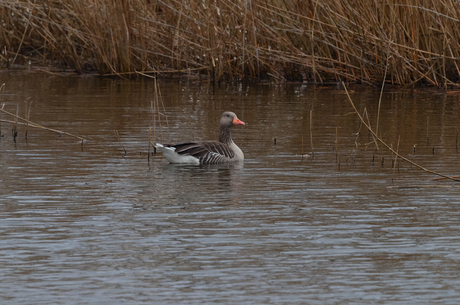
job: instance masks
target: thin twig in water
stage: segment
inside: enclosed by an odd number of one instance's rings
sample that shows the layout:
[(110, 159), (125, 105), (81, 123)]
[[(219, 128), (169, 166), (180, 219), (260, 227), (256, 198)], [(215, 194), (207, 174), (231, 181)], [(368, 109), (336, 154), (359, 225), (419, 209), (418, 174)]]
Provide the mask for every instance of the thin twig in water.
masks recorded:
[(6, 85), (4, 82), (0, 87), (1, 95), (1, 100), (3, 100), (3, 97)]
[(12, 134), (14, 142), (16, 142), (17, 133), (17, 129), (18, 117), (19, 106), (17, 106), (16, 111), (15, 120), (12, 127)]
[[(30, 114), (31, 106), (33, 102), (32, 100), (29, 104), (27, 100), (25, 102), (26, 105), (25, 110), (25, 115), (27, 120), (29, 120), (30, 116)], [(29, 124), (27, 122), (26, 127), (25, 137), (27, 140), (28, 132), (28, 128)]]
[(303, 143), (304, 145), (303, 137), (301, 137), (301, 155), (303, 158), (304, 154), (304, 146)]
[[(41, 129), (46, 130), (57, 133), (61, 135), (68, 135), (68, 136), (76, 138), (82, 141), (85, 141), (85, 139), (79, 136), (74, 135), (67, 132), (62, 131), (50, 128), (48, 128), (30, 121), (31, 120), (28, 120), (3, 109), (3, 108), (4, 107), (0, 108), (0, 112), (10, 115), (29, 124), (28, 126)], [(4, 120), (2, 121), (6, 122), (8, 121)]]
[(159, 91), (158, 93), (159, 88), (157, 83), (157, 79), (155, 77), (154, 82), (154, 88), (155, 92), (154, 96), (155, 106), (158, 118), (158, 122), (160, 130), (161, 139), (161, 143), (164, 143), (163, 130), (161, 122), (161, 115), (159, 107)]
[[(167, 132), (168, 130), (168, 140), (170, 143), (171, 139), (168, 119), (166, 114), (166, 110), (162, 98), (160, 87), (157, 81), (157, 78), (143, 73), (138, 71), (138, 74), (154, 79), (154, 97), (151, 101), (150, 109), (151, 111), (151, 115), (153, 126), (153, 137), (150, 136), (151, 132), (151, 126), (149, 129), (149, 152), (150, 150), (150, 144), (153, 148), (155, 154), (156, 152), (156, 147), (153, 143), (156, 139), (156, 124), (158, 121), (160, 131), (161, 139), (161, 143), (164, 143), (163, 130), (161, 122), (161, 116), (163, 115), (165, 117)], [(160, 113), (160, 102), (162, 107), (164, 113)], [(149, 157), (148, 160), (149, 163)], [(153, 138), (153, 142), (152, 141)]]
[(397, 145), (396, 152), (394, 159), (393, 169), (393, 173), (392, 182), (394, 179), (394, 174), (397, 163), (397, 159), (398, 155), (397, 153), (399, 152), (400, 136), (398, 136), (398, 141)]
[[(388, 55), (385, 69), (384, 78), (382, 84), (380, 95), (379, 99), (377, 116), (376, 129), (375, 133), (378, 134), (379, 120), (380, 114), (381, 104), (383, 93), (385, 83), (388, 67), (388, 62), (391, 56), (389, 56)], [(377, 144), (376, 142), (377, 148), (379, 151), (379, 148)]]
[(114, 133), (117, 138), (117, 140), (121, 146), (124, 152), (125, 157), (127, 154), (127, 152), (124, 146), (120, 140), (119, 134), (117, 130), (114, 130)]
[(157, 83), (158, 91), (158, 96), (159, 94), (158, 101), (161, 103), (163, 111), (163, 114), (165, 118), (167, 131), (168, 133), (168, 141), (171, 142), (171, 139), (169, 125), (168, 118), (166, 114), (166, 110), (164, 105), (161, 93), (160, 87)]
[(429, 116), (427, 116), (427, 146), (428, 146), (430, 142), (429, 139)]
[(312, 154), (312, 159), (314, 156), (314, 148), (313, 143), (312, 128), (312, 110), (310, 110), (310, 139)]
[(425, 168), (405, 157), (396, 152), (387, 144), (380, 138), (377, 136), (370, 126), (365, 122), (363, 118), (358, 111), (352, 100), (344, 83), (342, 82), (343, 85), (348, 98), (353, 108), (363, 124), (375, 138), (376, 139), (388, 149), (398, 156), (400, 158), (405, 161), (426, 172), (446, 178), (455, 181), (460, 182), (460, 180), (456, 179), (453, 178), (443, 174), (435, 172), (431, 170)]
[(336, 149), (336, 162), (339, 168), (340, 168), (340, 156), (338, 150), (338, 127), (336, 127), (336, 140), (335, 142), (336, 146), (335, 151)]
[[(377, 152), (381, 152), (380, 148), (379, 148), (377, 140), (374, 135), (373, 133), (369, 132), (370, 136), (371, 135), (375, 145), (376, 145), (377, 151)], [(369, 115), (367, 111), (365, 113), (367, 120), (368, 127), (369, 126), (371, 126)]]
[(444, 180), (450, 178), (448, 179), (460, 178), (460, 176), (452, 176), (447, 178), (445, 177), (440, 177), (432, 179), (434, 181)]
[[(358, 143), (358, 140), (360, 136), (362, 127), (362, 122), (360, 122), (359, 128), (357, 134), (356, 132), (355, 145), (357, 149), (359, 145)], [(364, 108), (363, 115), (363, 117), (366, 111), (366, 108)], [(367, 149), (367, 144), (366, 147)]]
[[(3, 101), (3, 96), (5, 88), (5, 84), (2, 84), (2, 86), (0, 88), (1, 93), (0, 98), (1, 101)], [(0, 109), (4, 109), (5, 104), (3, 103), (2, 102), (1, 107)], [(0, 127), (0, 137), (2, 136), (1, 131), (1, 124)]]
[(457, 129), (456, 136), (456, 143), (455, 141), (456, 152), (458, 155), (458, 136), (459, 132)]

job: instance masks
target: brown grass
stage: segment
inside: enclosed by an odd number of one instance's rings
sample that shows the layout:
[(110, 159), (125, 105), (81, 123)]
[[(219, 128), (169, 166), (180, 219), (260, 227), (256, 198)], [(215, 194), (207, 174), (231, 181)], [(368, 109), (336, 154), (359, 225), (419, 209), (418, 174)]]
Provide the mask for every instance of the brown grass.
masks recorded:
[(103, 75), (112, 74), (159, 73), (164, 75), (202, 73), (216, 80), (237, 79), (244, 77), (269, 78), (281, 81), (310, 81), (319, 82), (344, 80), (365, 83), (378, 83), (384, 80), (393, 84), (407, 84), (422, 83), (440, 87), (458, 84), (460, 72), (460, 3), (456, 0), (368, 0), (364, 1), (324, 0), (243, 0), (239, 1), (211, 0), (5, 0), (0, 3), (1, 25), (0, 29), (1, 61), (3, 67), (31, 62), (33, 66), (61, 66), (81, 73), (96, 71)]

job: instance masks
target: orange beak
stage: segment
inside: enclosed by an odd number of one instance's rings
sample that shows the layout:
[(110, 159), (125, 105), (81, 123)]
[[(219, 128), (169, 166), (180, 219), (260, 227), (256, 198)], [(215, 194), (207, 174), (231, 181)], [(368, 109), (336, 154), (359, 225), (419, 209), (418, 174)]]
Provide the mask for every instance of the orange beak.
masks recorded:
[(237, 118), (236, 116), (233, 120), (233, 125), (245, 125), (245, 123)]

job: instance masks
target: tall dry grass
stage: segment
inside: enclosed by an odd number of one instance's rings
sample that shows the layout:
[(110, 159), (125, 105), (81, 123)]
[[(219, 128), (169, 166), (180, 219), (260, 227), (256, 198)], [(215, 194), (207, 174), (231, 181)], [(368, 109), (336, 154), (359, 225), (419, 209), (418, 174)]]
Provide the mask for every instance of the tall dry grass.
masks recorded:
[(26, 0), (2, 0), (0, 4), (1, 25), (0, 36), (2, 67), (31, 60), (33, 65), (55, 66), (61, 64), (78, 72), (95, 71), (101, 74), (143, 73), (204, 73), (218, 80), (229, 78), (253, 77), (272, 78), (277, 80), (328, 81), (344, 80), (366, 83), (380, 82), (384, 79), (394, 84), (406, 84), (423, 83), (436, 86), (457, 85), (460, 73), (460, 5), (458, 0), (237, 0)]

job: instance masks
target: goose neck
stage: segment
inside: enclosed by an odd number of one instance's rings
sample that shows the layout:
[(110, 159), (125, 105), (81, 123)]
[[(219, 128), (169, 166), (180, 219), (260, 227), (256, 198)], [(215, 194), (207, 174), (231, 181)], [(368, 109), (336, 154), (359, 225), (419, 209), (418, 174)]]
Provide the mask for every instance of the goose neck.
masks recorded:
[(232, 143), (231, 132), (231, 128), (224, 126), (220, 126), (220, 129), (219, 142), (227, 144), (231, 144)]

